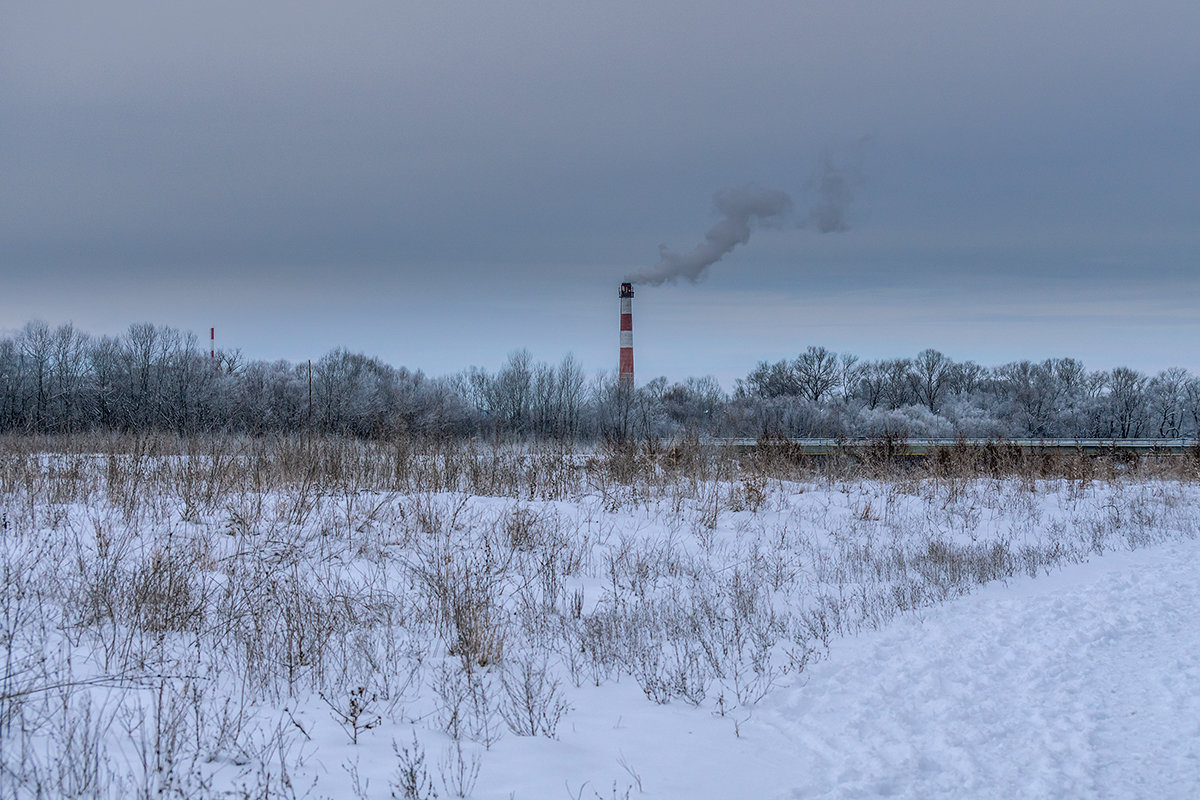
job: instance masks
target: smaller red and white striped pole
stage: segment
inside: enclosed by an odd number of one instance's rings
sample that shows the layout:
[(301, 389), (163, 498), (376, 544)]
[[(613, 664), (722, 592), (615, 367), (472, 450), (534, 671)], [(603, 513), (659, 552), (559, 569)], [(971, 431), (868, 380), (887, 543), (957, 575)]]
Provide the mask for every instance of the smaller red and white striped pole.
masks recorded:
[(210, 359), (215, 360), (215, 327), (210, 327)]
[(619, 371), (619, 386), (632, 388), (634, 384), (632, 304), (634, 293), (632, 283), (622, 283), (619, 291), (620, 305), (620, 348)]

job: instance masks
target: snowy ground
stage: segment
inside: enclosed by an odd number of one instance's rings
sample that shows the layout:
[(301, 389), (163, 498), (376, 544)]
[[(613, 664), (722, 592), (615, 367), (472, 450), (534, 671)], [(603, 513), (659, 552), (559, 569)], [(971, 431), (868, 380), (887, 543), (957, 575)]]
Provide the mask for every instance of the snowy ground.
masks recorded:
[(500, 788), (477, 797), (554, 797), (574, 796), (585, 775), (591, 780), (582, 797), (611, 796), (613, 779), (622, 790), (633, 783), (622, 761), (639, 775), (645, 798), (1045, 797), (1190, 798), (1200, 796), (1200, 542), (1192, 539), (1109, 555), (1037, 579), (1021, 578), (981, 589), (978, 593), (833, 643), (829, 657), (809, 668), (798, 685), (773, 691), (733, 737), (731, 722), (691, 708), (648, 706), (638, 691), (612, 687), (574, 714), (575, 729), (540, 751), (490, 767), (487, 777)]
[(382, 454), (356, 446), (216, 443), (184, 456), (0, 453), (0, 557), (5, 583), (0, 636), (0, 797), (446, 798), (521, 799), (904, 797), (1200, 797), (1200, 486), (1187, 471), (1136, 475), (1082, 463), (1078, 477), (928, 475), (779, 477), (719, 460), (690, 467), (582, 461), (549, 454)]
[(880, 630), (839, 642), (831, 658), (810, 670), (806, 685), (774, 695), (759, 719), (763, 729), (787, 739), (790, 746), (780, 752), (782, 780), (764, 791), (788, 785), (787, 797), (1197, 797), (1200, 787), (1200, 543), (1192, 540), (1106, 556), (1038, 580), (1017, 579), (923, 613), (924, 620), (900, 619)]

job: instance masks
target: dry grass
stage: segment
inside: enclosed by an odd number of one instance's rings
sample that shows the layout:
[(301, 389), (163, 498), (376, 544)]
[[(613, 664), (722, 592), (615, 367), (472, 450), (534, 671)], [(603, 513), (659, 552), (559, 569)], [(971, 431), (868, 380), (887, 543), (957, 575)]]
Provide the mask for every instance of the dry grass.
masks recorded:
[[(553, 736), (581, 687), (629, 677), (656, 703), (682, 702), (735, 718), (828, 650), (837, 638), (1013, 575), (1033, 575), (1108, 549), (1140, 546), (1193, 533), (1200, 499), (1200, 458), (1138, 459), (1030, 455), (1001, 443), (981, 449), (949, 447), (922, 461), (905, 458), (887, 443), (818, 460), (779, 445), (740, 454), (687, 441), (608, 446), (586, 453), (552, 444), (500, 447), (469, 441), (362, 441), (306, 437), (88, 436), (66, 438), (0, 437), (0, 555), (6, 588), (0, 622), (0, 780), (5, 796), (191, 796), (217, 784), (246, 787), (246, 796), (301, 796), (308, 730), (293, 710), (316, 707), (353, 742), (417, 724), (490, 747), (503, 735)], [(479, 770), (460, 750), (443, 768), (461, 795)], [(433, 786), (416, 774), (418, 743), (407, 754), (407, 785)]]

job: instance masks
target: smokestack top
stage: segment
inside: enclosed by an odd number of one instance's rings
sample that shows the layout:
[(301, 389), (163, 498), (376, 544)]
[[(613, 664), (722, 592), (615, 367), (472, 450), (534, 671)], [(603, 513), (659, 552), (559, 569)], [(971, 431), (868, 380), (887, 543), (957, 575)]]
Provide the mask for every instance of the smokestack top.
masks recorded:
[(626, 282), (621, 284), (619, 294), (619, 298), (634, 298), (633, 283)]

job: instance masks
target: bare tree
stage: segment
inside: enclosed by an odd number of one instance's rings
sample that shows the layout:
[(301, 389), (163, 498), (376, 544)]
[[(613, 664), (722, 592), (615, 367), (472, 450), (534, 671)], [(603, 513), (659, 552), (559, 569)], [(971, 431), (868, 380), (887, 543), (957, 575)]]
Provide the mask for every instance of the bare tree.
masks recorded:
[(52, 390), (50, 399), (52, 419), (49, 427), (55, 430), (71, 432), (87, 424), (81, 406), (84, 401), (84, 388), (88, 375), (88, 351), (91, 337), (76, 329), (70, 322), (57, 327), (53, 334), (51, 361)]
[(867, 408), (873, 410), (883, 401), (888, 378), (888, 370), (885, 361), (868, 361), (859, 369), (859, 377), (857, 389)]
[(44, 322), (38, 320), (27, 323), (18, 338), (18, 345), (24, 361), (23, 370), (30, 380), (31, 407), (26, 422), (28, 427), (36, 431), (44, 431), (46, 428), (50, 391), (51, 361), (54, 347), (52, 335), (48, 325)]
[(1187, 385), (1190, 379), (1188, 372), (1184, 369), (1176, 367), (1164, 370), (1148, 382), (1147, 393), (1159, 437), (1174, 438), (1180, 436), (1184, 417), (1184, 410), (1187, 400)]
[(949, 391), (962, 395), (970, 395), (980, 388), (987, 373), (986, 369), (972, 360), (953, 364), (948, 380)]
[(837, 384), (840, 375), (837, 354), (818, 346), (810, 346), (792, 364), (799, 395), (815, 403), (821, 403), (823, 399)]
[(760, 361), (747, 377), (742, 387), (745, 394), (765, 398), (799, 395), (800, 390), (792, 364), (784, 360), (772, 364), (766, 361)]
[(1139, 436), (1148, 413), (1146, 389), (1148, 378), (1141, 373), (1128, 367), (1118, 367), (1113, 370), (1109, 379), (1109, 409), (1111, 430), (1114, 435), (1124, 438)]
[(911, 363), (908, 359), (894, 359), (883, 362), (884, 380), (882, 390), (883, 398), (891, 409), (895, 409), (911, 404), (913, 400), (910, 377)]
[(126, 396), (123, 410), (125, 427), (134, 430), (154, 429), (160, 426), (163, 396), (162, 385), (165, 355), (173, 345), (177, 334), (168, 328), (161, 331), (148, 322), (131, 325), (124, 338), (122, 358), (125, 375)]
[(110, 336), (103, 336), (98, 339), (94, 339), (88, 353), (88, 370), (91, 376), (93, 397), (92, 404), (94, 411), (92, 423), (103, 429), (112, 429), (120, 426), (117, 413), (121, 400), (122, 383), (121, 354), (121, 344), (118, 339)]
[(863, 369), (859, 362), (858, 356), (848, 353), (844, 353), (839, 356), (838, 371), (838, 387), (840, 391), (839, 399), (844, 403), (849, 403), (857, 390), (859, 382)]
[(575, 438), (580, 434), (584, 405), (586, 401), (585, 392), (586, 379), (582, 367), (572, 354), (567, 354), (560, 363), (557, 370), (557, 376), (559, 395), (559, 410), (558, 433), (565, 438)]
[(724, 394), (715, 378), (707, 376), (699, 379), (689, 378), (681, 383), (676, 383), (666, 389), (659, 400), (666, 417), (674, 423), (677, 429), (688, 429), (698, 431), (709, 431), (717, 424), (723, 406), (726, 401)]
[(1191, 377), (1184, 383), (1184, 399), (1186, 412), (1191, 422), (1192, 436), (1200, 436), (1200, 378)]
[(493, 381), (493, 391), (496, 397), (495, 405), (502, 421), (506, 428), (515, 433), (524, 433), (528, 426), (531, 414), (533, 367), (532, 357), (528, 350), (522, 349), (510, 353), (505, 363)]
[(946, 389), (950, 379), (954, 363), (940, 352), (933, 349), (926, 349), (920, 353), (912, 363), (909, 378), (918, 401), (928, 407), (931, 412), (937, 413), (941, 398)]
[(12, 430), (20, 426), (21, 415), (21, 397), (23, 382), (22, 358), (15, 341), (7, 339), (0, 339), (0, 430)]
[(1040, 364), (1025, 360), (1004, 365), (996, 371), (997, 385), (1013, 407), (1010, 412), (1027, 435), (1044, 436), (1049, 434), (1051, 422), (1057, 409), (1061, 388), (1054, 375), (1053, 362), (1048, 361)]

